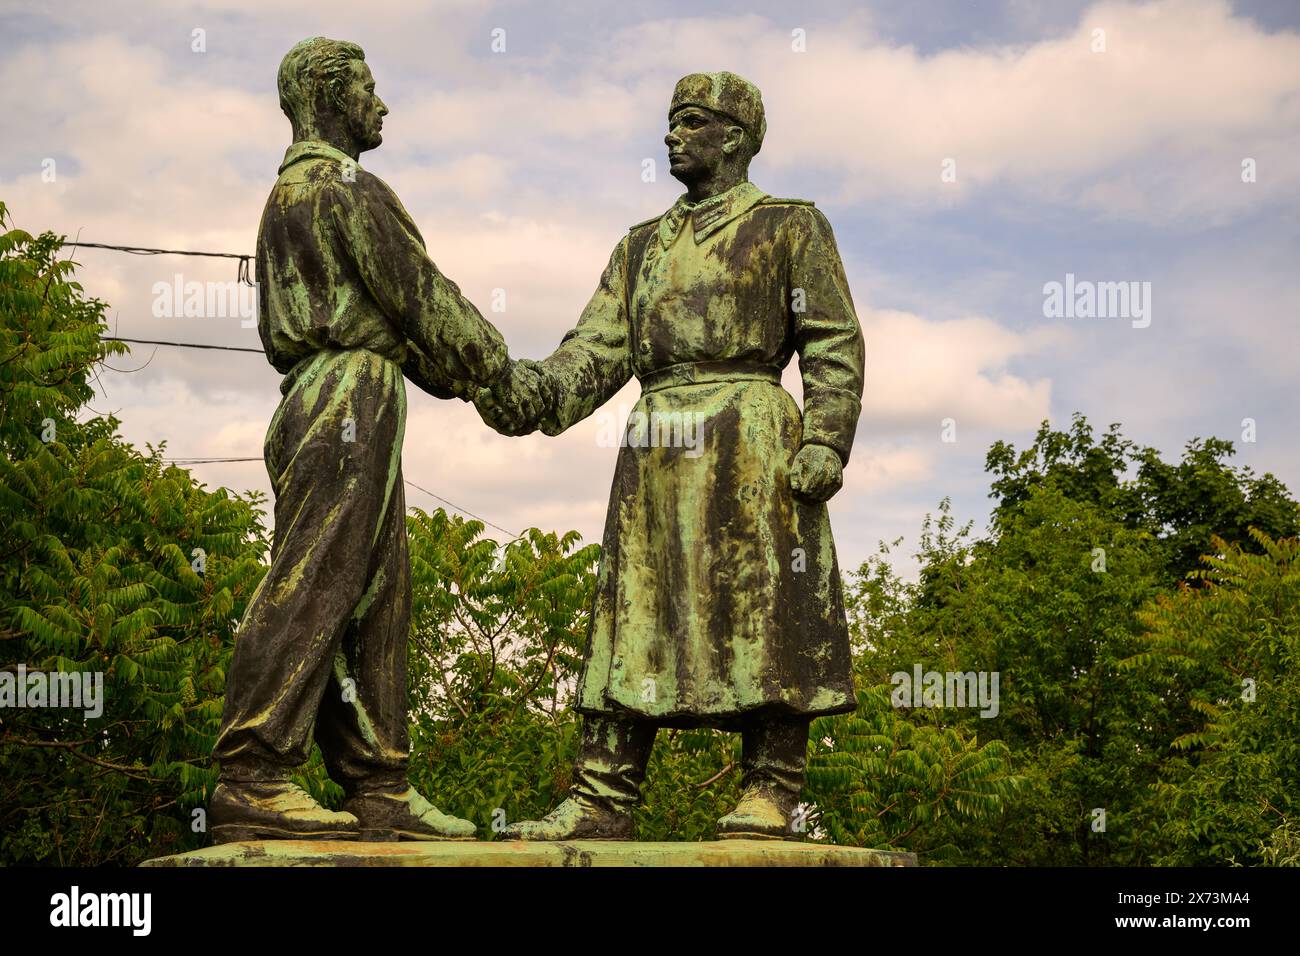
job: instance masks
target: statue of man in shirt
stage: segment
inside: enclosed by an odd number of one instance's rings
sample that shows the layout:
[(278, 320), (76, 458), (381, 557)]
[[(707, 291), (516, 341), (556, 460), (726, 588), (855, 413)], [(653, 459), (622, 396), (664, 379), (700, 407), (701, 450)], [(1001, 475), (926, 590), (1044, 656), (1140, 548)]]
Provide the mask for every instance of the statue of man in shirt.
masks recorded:
[[(591, 414), (635, 376), (643, 388), (618, 455), (603, 541), (603, 554), (576, 708), (585, 718), (570, 795), (545, 818), (507, 826), (502, 837), (528, 840), (627, 839), (657, 727), (713, 726), (742, 733), (743, 798), (718, 824), (719, 837), (792, 838), (801, 830), (795, 813), (803, 784), (809, 724), (813, 717), (852, 711), (856, 706), (846, 619), (826, 501), (839, 490), (859, 417), (864, 375), (864, 343), (830, 225), (810, 201), (772, 198), (748, 181), (748, 166), (764, 140), (766, 122), (760, 92), (746, 80), (726, 72), (688, 75), (677, 84), (668, 111), (669, 168), (687, 191), (665, 214), (633, 226), (617, 245), (579, 322), (550, 357), (540, 362), (521, 361), (511, 375), (480, 391), (475, 401), (486, 422), (505, 434), (560, 433)], [(803, 383), (803, 411), (781, 385), (781, 372), (797, 351)]]
[[(213, 755), (222, 768), (209, 810), (217, 842), (278, 838), (473, 839), (475, 825), (443, 814), (409, 786), (406, 663), (411, 594), (401, 457), (406, 408), (404, 376), (435, 396), (469, 398), (482, 386), (507, 388), (514, 372), (502, 336), (431, 262), (415, 224), (389, 186), (356, 163), (361, 152), (379, 147), (385, 107), (358, 45), (317, 37), (300, 42), (285, 56), (278, 73), (280, 102), (292, 125), (293, 138), (264, 211), (256, 246), (260, 335), (270, 362), (283, 376), (281, 401), (266, 435), (265, 458), (275, 495), (275, 527), (270, 569), (246, 609), (230, 666), (224, 712)], [(331, 776), (345, 790), (344, 812), (329, 812), (289, 780), (291, 772), (307, 759), (314, 736)]]

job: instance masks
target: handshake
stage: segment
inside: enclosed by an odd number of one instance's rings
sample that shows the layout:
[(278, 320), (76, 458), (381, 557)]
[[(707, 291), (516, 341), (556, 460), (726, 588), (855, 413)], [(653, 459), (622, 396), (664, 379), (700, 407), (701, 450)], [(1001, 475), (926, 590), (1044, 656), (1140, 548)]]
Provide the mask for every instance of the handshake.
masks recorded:
[(544, 389), (543, 375), (538, 363), (525, 359), (511, 362), (509, 369), (488, 387), (479, 388), (473, 400), (480, 417), (491, 428), (503, 435), (520, 436), (536, 431), (549, 408)]
[[(482, 420), (498, 433), (508, 436), (522, 436), (537, 431), (545, 417), (556, 414), (553, 387), (539, 362), (522, 359), (514, 361), (489, 387), (480, 387), (473, 394), (473, 401)], [(843, 480), (842, 464), (838, 452), (824, 445), (809, 443), (802, 446), (792, 460), (789, 477), (790, 485), (797, 497), (810, 502), (825, 502), (840, 490)], [(552, 435), (563, 429), (553, 425)]]

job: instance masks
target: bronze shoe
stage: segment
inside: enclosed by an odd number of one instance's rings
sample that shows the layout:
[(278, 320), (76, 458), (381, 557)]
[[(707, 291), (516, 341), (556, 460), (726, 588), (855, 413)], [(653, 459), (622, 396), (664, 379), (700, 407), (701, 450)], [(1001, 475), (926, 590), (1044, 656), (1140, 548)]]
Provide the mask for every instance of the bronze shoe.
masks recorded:
[(735, 809), (717, 821), (717, 835), (719, 839), (757, 839), (772, 840), (787, 839), (796, 840), (802, 837), (792, 829), (792, 814), (798, 803), (798, 793), (791, 794), (772, 787), (752, 786), (745, 790)]
[(803, 826), (796, 832), (792, 816), (798, 805), (804, 781), (809, 720), (802, 717), (772, 718), (754, 718), (742, 729), (742, 795), (735, 809), (717, 822), (717, 836), (721, 839), (801, 839)]
[(599, 840), (631, 840), (633, 836), (633, 821), (631, 813), (610, 810), (574, 797), (568, 797), (540, 820), (516, 822), (501, 830), (501, 840), (542, 841)]
[(472, 822), (443, 813), (413, 788), (380, 789), (358, 792), (344, 802), (344, 808), (359, 820), (361, 839), (369, 841), (471, 841), (475, 839), (477, 828)]
[(286, 780), (263, 781), (221, 781), (215, 789), (209, 808), (213, 840), (217, 843), (289, 839), (338, 840), (356, 839), (359, 830), (357, 818), (350, 813), (328, 811), (299, 786)]

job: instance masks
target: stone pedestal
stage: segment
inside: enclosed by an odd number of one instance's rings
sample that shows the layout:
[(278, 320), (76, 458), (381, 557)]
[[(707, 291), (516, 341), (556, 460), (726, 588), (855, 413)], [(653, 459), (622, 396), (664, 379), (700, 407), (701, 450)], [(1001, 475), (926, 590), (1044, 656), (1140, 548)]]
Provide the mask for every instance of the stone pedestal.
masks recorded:
[(536, 842), (397, 842), (383, 843), (348, 841), (268, 841), (225, 844), (143, 862), (145, 867), (265, 867), (272, 866), (342, 867), (349, 866), (460, 867), (748, 867), (760, 866), (801, 867), (891, 867), (916, 865), (915, 854), (810, 843), (755, 840), (727, 840), (711, 842), (670, 842), (648, 843), (608, 841)]

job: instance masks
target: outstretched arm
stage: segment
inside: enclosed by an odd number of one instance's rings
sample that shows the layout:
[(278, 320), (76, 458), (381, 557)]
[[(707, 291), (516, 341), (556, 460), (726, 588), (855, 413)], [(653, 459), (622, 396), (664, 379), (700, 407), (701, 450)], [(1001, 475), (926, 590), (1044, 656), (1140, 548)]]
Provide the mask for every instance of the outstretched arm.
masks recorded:
[(540, 429), (548, 435), (557, 435), (590, 415), (613, 396), (632, 377), (627, 289), (628, 236), (624, 236), (614, 249), (597, 286), (576, 327), (569, 331), (551, 356), (534, 365), (539, 375), (544, 409), (540, 422)]
[(358, 169), (355, 181), (333, 183), (331, 213), (369, 292), (408, 341), (408, 354), (402, 370), (417, 386), (438, 397), (472, 399), (478, 388), (496, 382), (509, 372), (510, 363), (507, 347), (499, 331), (462, 295), (457, 285), (440, 272), (428, 255), (418, 229), (393, 192), (379, 178)]
[(552, 356), (540, 361), (520, 360), (499, 383), (480, 391), (475, 405), (488, 424), (506, 434), (525, 434), (539, 428), (548, 435), (557, 435), (593, 413), (632, 378), (625, 290), (626, 282), (627, 237), (616, 246), (598, 284), (576, 327), (567, 333)]

